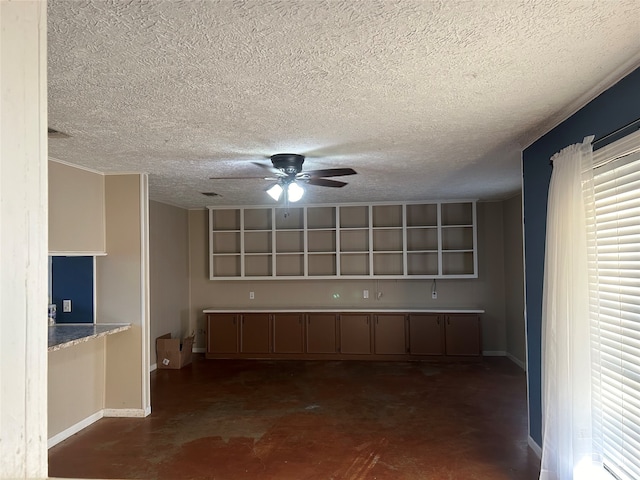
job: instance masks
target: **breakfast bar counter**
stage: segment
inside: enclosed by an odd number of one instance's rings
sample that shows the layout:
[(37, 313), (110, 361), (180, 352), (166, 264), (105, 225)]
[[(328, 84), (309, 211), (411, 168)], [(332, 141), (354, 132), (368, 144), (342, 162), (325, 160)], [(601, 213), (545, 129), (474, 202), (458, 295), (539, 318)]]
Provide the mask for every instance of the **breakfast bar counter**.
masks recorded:
[(77, 323), (73, 324), (58, 324), (48, 327), (48, 351), (55, 351), (85, 342), (92, 339), (114, 334), (127, 330), (131, 328), (131, 324), (127, 323), (95, 324), (83, 323)]

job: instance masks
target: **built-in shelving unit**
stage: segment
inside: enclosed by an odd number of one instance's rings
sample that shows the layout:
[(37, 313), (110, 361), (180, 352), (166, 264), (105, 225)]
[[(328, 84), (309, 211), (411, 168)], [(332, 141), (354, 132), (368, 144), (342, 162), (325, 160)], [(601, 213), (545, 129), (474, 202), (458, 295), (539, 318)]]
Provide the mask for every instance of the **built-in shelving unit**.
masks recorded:
[(318, 205), (286, 208), (280, 207), (210, 207), (210, 276), (212, 280), (246, 279), (305, 278), (318, 279), (330, 277), (359, 278), (477, 278), (477, 264), (476, 205), (474, 201), (455, 201), (457, 202)]

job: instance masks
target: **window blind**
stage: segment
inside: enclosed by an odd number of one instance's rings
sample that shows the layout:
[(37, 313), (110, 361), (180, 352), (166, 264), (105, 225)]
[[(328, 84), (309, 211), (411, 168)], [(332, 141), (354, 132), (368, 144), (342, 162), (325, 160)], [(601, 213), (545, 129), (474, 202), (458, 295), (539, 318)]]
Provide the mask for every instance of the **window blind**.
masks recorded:
[(590, 310), (594, 349), (593, 385), (594, 401), (594, 423), (602, 442), (603, 461), (608, 470), (622, 480), (640, 479), (640, 152), (613, 155), (614, 151), (595, 152), (594, 161), (602, 164), (594, 170), (593, 199), (593, 221), (591, 228)]

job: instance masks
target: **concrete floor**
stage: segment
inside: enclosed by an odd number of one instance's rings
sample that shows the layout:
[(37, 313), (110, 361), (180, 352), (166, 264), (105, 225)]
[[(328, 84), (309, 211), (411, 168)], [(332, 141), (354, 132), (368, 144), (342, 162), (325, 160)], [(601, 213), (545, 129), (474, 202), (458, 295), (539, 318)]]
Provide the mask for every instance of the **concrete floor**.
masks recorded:
[(525, 373), (507, 358), (488, 358), (476, 363), (443, 364), (391, 362), (234, 361), (207, 360), (196, 354), (193, 364), (180, 370), (156, 370), (151, 377), (153, 414), (145, 419), (105, 418), (49, 450), (49, 472), (52, 477), (143, 479), (288, 479), (469, 480), (535, 480), (539, 473), (539, 459), (527, 446)]

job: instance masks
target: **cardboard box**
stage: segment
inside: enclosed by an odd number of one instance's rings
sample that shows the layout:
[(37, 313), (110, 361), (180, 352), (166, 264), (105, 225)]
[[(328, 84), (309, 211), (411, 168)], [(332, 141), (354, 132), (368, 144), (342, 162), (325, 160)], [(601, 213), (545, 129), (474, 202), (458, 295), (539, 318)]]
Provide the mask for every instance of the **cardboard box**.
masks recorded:
[(192, 349), (194, 341), (194, 336), (185, 337), (181, 343), (179, 338), (172, 338), (170, 333), (157, 338), (156, 340), (157, 364), (157, 369), (179, 369), (191, 363), (192, 359)]

